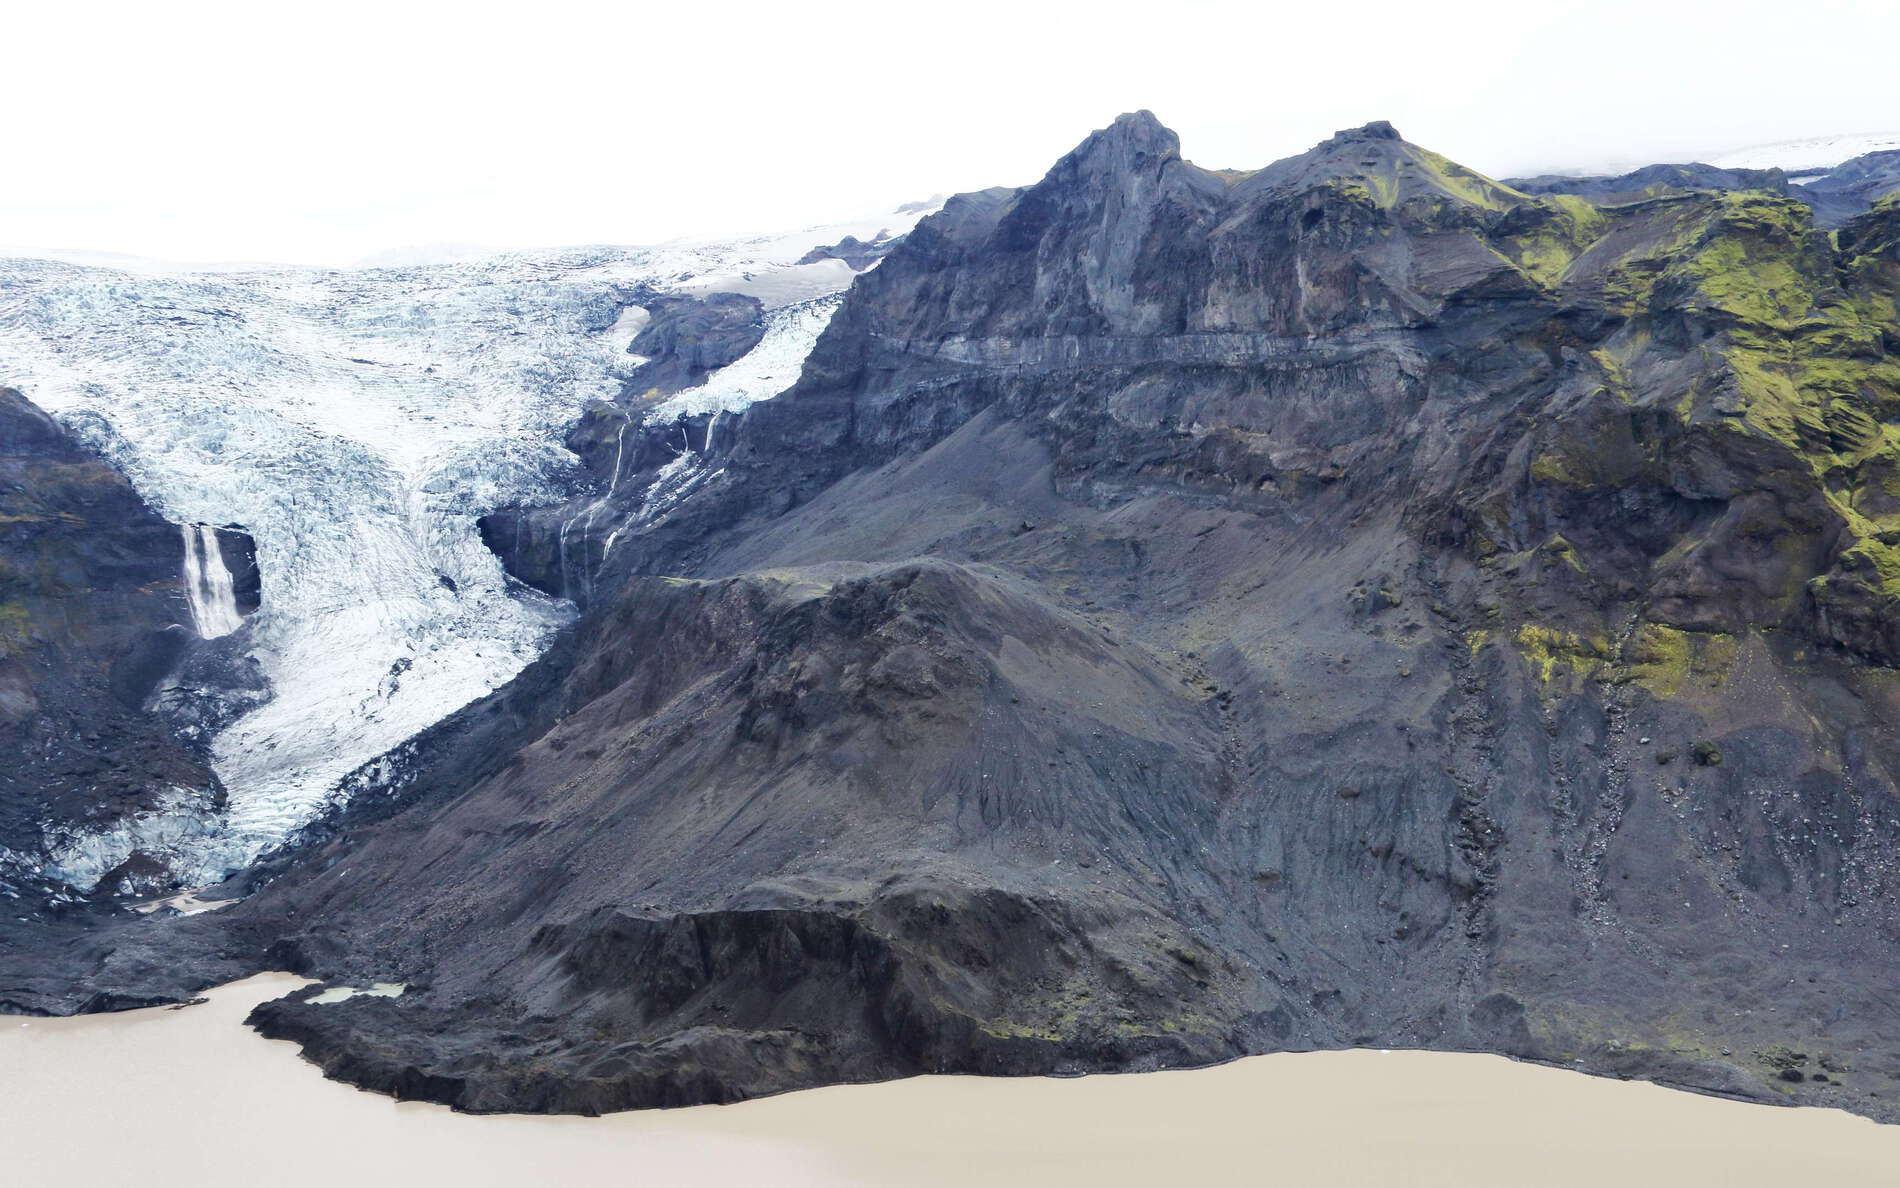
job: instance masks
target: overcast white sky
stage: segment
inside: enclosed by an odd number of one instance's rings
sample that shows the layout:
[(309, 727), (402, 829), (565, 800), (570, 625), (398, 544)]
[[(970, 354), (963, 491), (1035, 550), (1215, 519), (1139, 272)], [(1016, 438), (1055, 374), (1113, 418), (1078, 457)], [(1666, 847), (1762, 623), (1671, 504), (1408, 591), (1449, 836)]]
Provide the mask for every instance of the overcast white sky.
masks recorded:
[(13, 3), (6, 6), (8, 116), (0, 122), (0, 245), (113, 250), (180, 259), (344, 263), (384, 248), (453, 241), (503, 245), (655, 241), (689, 234), (790, 227), (851, 217), (938, 192), (1029, 182), (1084, 135), (1122, 111), (1148, 107), (1181, 135), (1186, 156), (1208, 167), (1255, 167), (1370, 119), (1391, 119), (1407, 137), (1495, 175), (1569, 164), (1666, 159), (1806, 135), (1900, 130), (1893, 66), (1900, 7), (1891, 0), (1673, 2), (1669, 0), (1229, 3), (846, 2), (758, 3), (369, 3), (144, 3)]

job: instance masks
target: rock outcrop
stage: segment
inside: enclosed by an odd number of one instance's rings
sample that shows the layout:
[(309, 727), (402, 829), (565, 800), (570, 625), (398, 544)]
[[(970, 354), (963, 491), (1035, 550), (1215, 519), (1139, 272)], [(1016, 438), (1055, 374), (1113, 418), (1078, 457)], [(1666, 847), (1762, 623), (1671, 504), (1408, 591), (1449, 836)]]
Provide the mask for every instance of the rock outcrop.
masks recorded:
[(843, 261), (855, 271), (862, 271), (879, 261), (895, 248), (901, 237), (884, 232), (875, 236), (868, 242), (853, 236), (846, 236), (836, 244), (815, 247), (799, 260), (799, 264), (809, 264), (831, 259)]
[(701, 297), (679, 295), (654, 297), (647, 305), (650, 320), (629, 344), (629, 351), (647, 360), (626, 379), (626, 393), (630, 399), (646, 399), (675, 393), (703, 382), (710, 373), (739, 359), (759, 343), (765, 334), (760, 300), (736, 292), (714, 292)]

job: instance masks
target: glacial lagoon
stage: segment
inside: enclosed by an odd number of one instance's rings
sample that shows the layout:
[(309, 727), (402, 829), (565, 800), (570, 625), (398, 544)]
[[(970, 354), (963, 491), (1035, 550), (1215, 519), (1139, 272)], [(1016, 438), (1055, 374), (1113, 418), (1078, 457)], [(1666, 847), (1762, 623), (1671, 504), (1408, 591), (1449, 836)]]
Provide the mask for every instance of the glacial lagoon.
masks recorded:
[(1267, 1055), (1200, 1070), (1070, 1079), (937, 1077), (814, 1090), (730, 1106), (630, 1113), (601, 1118), (462, 1115), (434, 1105), (398, 1102), (324, 1079), (289, 1043), (262, 1039), (241, 1024), (252, 1005), (303, 984), (291, 975), (266, 974), (216, 989), (202, 1005), (63, 1019), (0, 1017), (0, 1115), (5, 1121), (4, 1181), (13, 1184), (136, 1184), (150, 1188), (364, 1184), (713, 1186), (954, 1185), (1369, 1185), (1458, 1186), (1900, 1184), (1900, 1130), (1831, 1109), (1777, 1109), (1471, 1054), (1360, 1051)]

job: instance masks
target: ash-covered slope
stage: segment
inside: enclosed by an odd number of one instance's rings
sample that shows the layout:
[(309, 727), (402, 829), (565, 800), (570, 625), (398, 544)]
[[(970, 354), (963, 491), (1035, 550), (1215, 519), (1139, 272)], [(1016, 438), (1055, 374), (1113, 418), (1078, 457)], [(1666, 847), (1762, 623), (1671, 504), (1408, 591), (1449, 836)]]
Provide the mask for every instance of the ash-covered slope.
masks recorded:
[(735, 415), (635, 422), (626, 403), (592, 412), (570, 436), (600, 479), (581, 500), (490, 516), (483, 533), (522, 578), (584, 602), (580, 624), (511, 684), (406, 747), (393, 796), (360, 798), (248, 901), (219, 915), (227, 943), (332, 979), (406, 981), (402, 998), (268, 1004), (257, 1018), (349, 1081), (475, 1109), (586, 1110), (710, 1100), (907, 1071), (1033, 1072), (1148, 1067), (1293, 1046), (1477, 1047), (1763, 1100), (1827, 1102), (1889, 1118), (1896, 1085), (1896, 887), (1894, 549), (1900, 207), (1881, 205), (1829, 237), (1800, 202), (1761, 191), (1685, 193), (1612, 206), (1523, 195), (1370, 125), (1247, 176), (1197, 169), (1146, 113), (1094, 134), (1033, 187), (955, 197), (854, 285), (790, 391)]
[[(267, 1033), (299, 1037), (335, 1076), (478, 1110), (599, 1110), (717, 1100), (809, 1085), (934, 1070), (1052, 1072), (1143, 1053), (1160, 1062), (1208, 1061), (1242, 1050), (1204, 1015), (1241, 1009), (1249, 997), (1233, 963), (1169, 913), (1174, 893), (1223, 902), (1232, 892), (1182, 852), (1211, 842), (1221, 793), (1219, 724), (1173, 670), (998, 570), (930, 562), (797, 568), (725, 580), (643, 579), (582, 632), (573, 669), (549, 688), (530, 676), (490, 713), (535, 715), (537, 739), (459, 797), (431, 795), (377, 829), (351, 833), (269, 888), (246, 911), (291, 911), (301, 924), (282, 954), (325, 973), (380, 969), (430, 984), (364, 1031), (365, 1014), (277, 1003), (259, 1013)], [(414, 945), (433, 935), (428, 973), (415, 976)]]

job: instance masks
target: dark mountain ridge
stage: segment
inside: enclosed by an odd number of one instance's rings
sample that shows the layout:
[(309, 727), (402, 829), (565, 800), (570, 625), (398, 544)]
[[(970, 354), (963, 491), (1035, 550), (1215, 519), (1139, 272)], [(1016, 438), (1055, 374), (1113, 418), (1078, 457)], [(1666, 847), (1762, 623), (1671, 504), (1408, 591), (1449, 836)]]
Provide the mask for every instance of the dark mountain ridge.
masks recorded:
[[(1020, 1073), (1149, 1068), (1277, 1049), (1362, 1045), (1483, 1049), (1760, 1100), (1818, 1102), (1892, 1118), (1898, 769), (1893, 629), (1900, 208), (1886, 201), (1830, 235), (1800, 201), (1765, 190), (1679, 192), (1608, 206), (1496, 184), (1372, 124), (1249, 175), (1202, 171), (1142, 112), (1092, 135), (1035, 186), (955, 197), (857, 281), (791, 390), (711, 429), (704, 417), (627, 434), (623, 411), (597, 409), (571, 438), (603, 483), (570, 505), (501, 512), (484, 529), (519, 578), (583, 603), (582, 622), (511, 685), (426, 734), (217, 918), (93, 936), (73, 949), (155, 994), (266, 962), (337, 980), (404, 980), (402, 998), (266, 1004), (254, 1019), (352, 1083), (475, 1109), (582, 1111), (725, 1100), (812, 1084), (936, 1071)], [(77, 996), (40, 978), (37, 1009), (73, 1009)]]
[(1701, 191), (1761, 190), (1797, 199), (1812, 209), (1817, 226), (1836, 229), (1900, 189), (1900, 150), (1883, 150), (1863, 154), (1824, 171), (1805, 171), (1796, 182), (1780, 169), (1731, 169), (1697, 163), (1651, 165), (1617, 176), (1546, 175), (1507, 180), (1506, 184), (1532, 196), (1565, 194), (1583, 197), (1598, 205), (1614, 205)]

